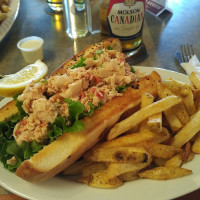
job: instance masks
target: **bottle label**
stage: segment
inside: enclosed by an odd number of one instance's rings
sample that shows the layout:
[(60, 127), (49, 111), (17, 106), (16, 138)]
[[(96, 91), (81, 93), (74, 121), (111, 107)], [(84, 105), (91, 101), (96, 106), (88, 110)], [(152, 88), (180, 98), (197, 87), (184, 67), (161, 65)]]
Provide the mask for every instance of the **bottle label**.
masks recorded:
[(124, 4), (127, 6), (131, 6), (135, 5), (136, 1), (137, 0), (124, 0)]
[(145, 0), (110, 0), (110, 1), (107, 14), (107, 20), (109, 28), (110, 36), (117, 37), (128, 37), (136, 35), (141, 29), (143, 24), (145, 8)]

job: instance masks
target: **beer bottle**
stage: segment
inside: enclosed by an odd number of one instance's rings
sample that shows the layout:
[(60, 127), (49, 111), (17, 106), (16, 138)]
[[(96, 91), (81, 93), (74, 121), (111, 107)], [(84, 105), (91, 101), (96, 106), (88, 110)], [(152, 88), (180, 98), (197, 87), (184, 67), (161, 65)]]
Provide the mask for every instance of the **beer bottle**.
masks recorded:
[(137, 49), (141, 46), (142, 42), (142, 32), (144, 19), (145, 5), (145, 0), (101, 0), (100, 5), (100, 11), (101, 31), (102, 35), (118, 38), (120, 39), (122, 44), (123, 52), (130, 52)]

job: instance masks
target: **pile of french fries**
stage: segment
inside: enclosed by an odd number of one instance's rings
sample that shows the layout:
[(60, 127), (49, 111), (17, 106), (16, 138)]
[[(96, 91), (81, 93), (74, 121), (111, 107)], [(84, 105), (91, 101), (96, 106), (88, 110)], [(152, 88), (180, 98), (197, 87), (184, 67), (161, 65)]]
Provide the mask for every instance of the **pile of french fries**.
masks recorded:
[(158, 180), (165, 180), (172, 179), (188, 175), (192, 173), (190, 169), (181, 168), (183, 164), (192, 160), (195, 154), (200, 154), (200, 77), (195, 73), (191, 73), (189, 77), (191, 84), (186, 83), (171, 79), (160, 82), (156, 82), (157, 88), (157, 97), (155, 98), (148, 93), (144, 93), (141, 98), (141, 104), (140, 109), (130, 116), (114, 125), (107, 135), (107, 140), (103, 142), (99, 143), (85, 154), (82, 159), (63, 171), (63, 175), (75, 175), (80, 174), (78, 181), (86, 184), (92, 187), (101, 188), (115, 188), (121, 186), (124, 182), (131, 181), (143, 178)]
[(0, 23), (5, 19), (7, 18), (7, 14), (9, 11), (9, 0), (0, 0)]

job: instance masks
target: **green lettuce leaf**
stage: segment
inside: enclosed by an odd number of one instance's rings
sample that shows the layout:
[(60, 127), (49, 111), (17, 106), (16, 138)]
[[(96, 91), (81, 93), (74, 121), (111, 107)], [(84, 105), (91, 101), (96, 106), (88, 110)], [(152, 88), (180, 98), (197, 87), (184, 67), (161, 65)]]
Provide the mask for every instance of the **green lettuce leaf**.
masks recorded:
[[(23, 119), (26, 115), (27, 117), (27, 115), (22, 106), (23, 102), (18, 101), (18, 99), (17, 99), (20, 94), (17, 94), (13, 96), (13, 98), (16, 102), (16, 106), (18, 109), (18, 116), (19, 120)], [(15, 117), (16, 119), (16, 116)]]
[(19, 120), (20, 122), (20, 118), (21, 118), (19, 114), (20, 113), (13, 115), (12, 115), (10, 119), (11, 123), (14, 124), (16, 124)]
[(31, 143), (27, 142), (25, 142), (23, 141), (20, 147), (23, 154), (23, 157), (21, 157), (25, 160), (28, 159), (32, 156), (34, 155), (34, 151), (33, 153)]
[(6, 162), (9, 158), (8, 154), (6, 153), (7, 143), (6, 139), (2, 137), (0, 137), (0, 160), (4, 165), (5, 166), (6, 166)]
[(65, 100), (68, 105), (69, 115), (71, 123), (71, 124), (75, 123), (75, 121), (79, 119), (79, 115), (84, 112), (84, 105), (77, 101), (73, 101), (70, 99), (65, 99)]
[(70, 68), (73, 69), (85, 66), (87, 65), (83, 62), (86, 60), (86, 59), (82, 57), (81, 57), (80, 61), (76, 62), (78, 63), (74, 65)]
[(22, 159), (23, 159), (23, 155), (22, 148), (21, 149), (20, 145), (17, 144), (15, 140), (11, 140), (13, 141), (8, 141), (6, 151), (7, 154), (18, 157)]
[(17, 163), (15, 165), (7, 164), (7, 167), (9, 171), (14, 171), (21, 165), (22, 161), (20, 158), (16, 157), (17, 161)]
[(36, 141), (32, 141), (31, 146), (33, 153), (36, 153), (43, 149), (44, 145), (40, 144)]
[(48, 136), (49, 136), (51, 142), (52, 142), (58, 137), (61, 135), (62, 135), (63, 131), (64, 130), (58, 127), (54, 124), (53, 125), (53, 129), (48, 132)]
[(88, 116), (92, 116), (94, 112), (95, 108), (95, 106), (91, 103), (89, 101), (88, 105), (90, 106), (90, 111), (88, 112)]
[(0, 137), (5, 137), (7, 139), (11, 139), (12, 138), (12, 134), (13, 132), (11, 126), (10, 128), (10, 124), (4, 121), (1, 121), (0, 124)]
[(84, 128), (84, 123), (82, 121), (78, 120), (77, 120), (73, 123), (74, 124), (70, 126), (66, 126), (63, 131), (66, 132), (73, 132), (71, 133), (76, 132), (83, 130)]
[(85, 112), (84, 105), (77, 101), (74, 101), (68, 98), (66, 98), (65, 101), (68, 105), (69, 115), (70, 125), (66, 125), (66, 121), (64, 117), (60, 116), (56, 118), (54, 122), (50, 125), (50, 132), (49, 130), (48, 135), (52, 143), (54, 140), (65, 132), (76, 132), (80, 131), (84, 129), (84, 123), (79, 119), (82, 119), (87, 116), (91, 116), (96, 108), (93, 104), (89, 103), (87, 104), (90, 106), (90, 110), (87, 114), (87, 112)]
[(64, 128), (66, 125), (66, 121), (64, 117), (60, 116), (56, 118), (53, 124), (54, 125), (60, 128), (60, 129), (64, 129)]
[[(36, 153), (41, 150), (44, 146), (35, 141), (29, 142), (27, 142), (23, 141), (21, 145), (18, 145), (16, 141), (14, 139), (9, 141), (8, 140), (5, 144), (4, 142), (4, 146), (1, 150), (0, 155), (4, 155), (2, 159), (1, 157), (1, 162), (3, 162), (4, 166), (10, 170), (11, 171), (13, 171), (20, 166), (23, 161), (30, 158), (31, 157)], [(17, 160), (17, 163), (14, 165), (7, 164), (7, 160), (13, 157), (14, 156), (15, 156)]]
[(113, 49), (111, 46), (107, 46), (106, 49), (110, 50), (114, 50)]
[(133, 73), (135, 73), (135, 70), (133, 66), (129, 67), (132, 69), (130, 71)]

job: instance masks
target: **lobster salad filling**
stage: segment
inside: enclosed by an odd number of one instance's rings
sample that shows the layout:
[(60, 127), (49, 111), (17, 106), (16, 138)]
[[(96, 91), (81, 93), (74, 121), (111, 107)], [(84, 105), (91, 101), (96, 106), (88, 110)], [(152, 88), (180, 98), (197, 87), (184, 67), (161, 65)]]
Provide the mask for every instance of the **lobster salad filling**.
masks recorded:
[[(10, 152), (4, 165), (10, 166), (19, 165), (22, 160), (27, 159), (40, 149), (45, 145), (53, 141), (64, 132), (74, 132), (82, 130), (84, 126), (83, 122), (79, 120), (87, 116), (91, 116), (96, 108), (97, 109), (115, 96), (121, 96), (123, 91), (133, 82), (137, 81), (141, 77), (140, 73), (134, 70), (125, 60), (125, 55), (109, 48), (96, 50), (96, 55), (86, 59), (83, 57), (74, 65), (66, 70), (64, 74), (60, 75), (51, 76), (38, 82), (32, 82), (25, 88), (24, 92), (16, 97), (17, 105), (19, 112), (18, 117), (13, 116), (10, 124), (6, 127), (13, 125), (12, 134), (13, 141), (7, 144), (7, 150), (9, 145), (13, 148), (20, 146), (23, 150), (28, 149), (32, 151), (29, 155), (21, 157), (15, 153), (11, 154)], [(14, 167), (10, 167), (11, 171)], [(2, 139), (0, 137), (0, 144)]]

